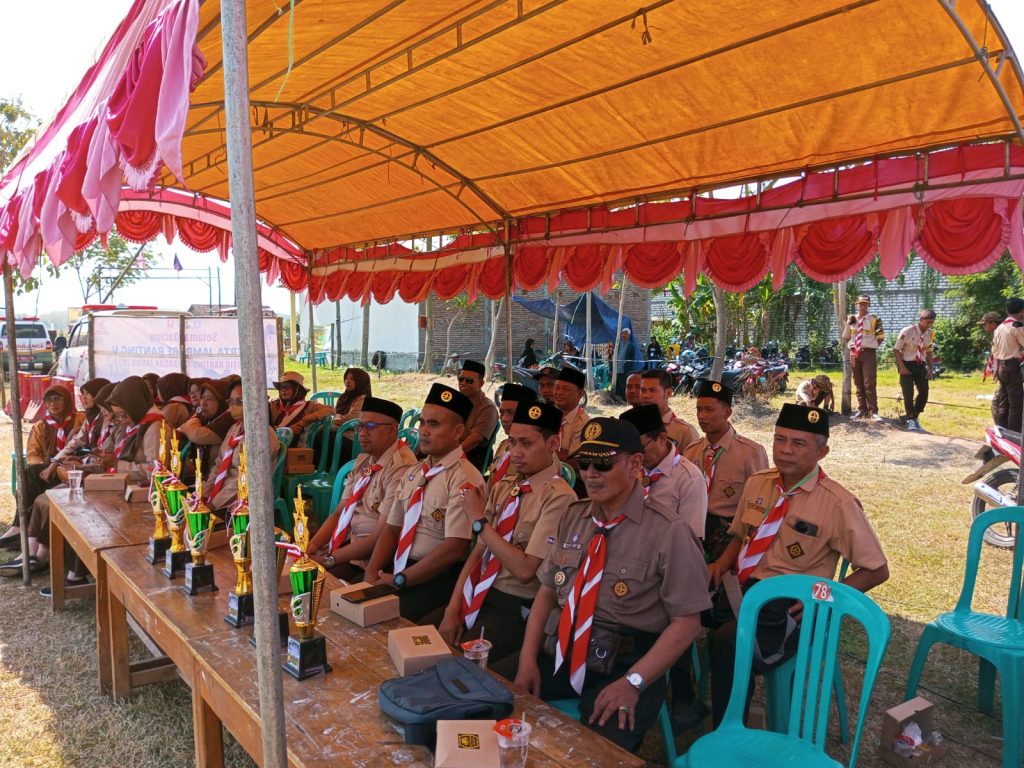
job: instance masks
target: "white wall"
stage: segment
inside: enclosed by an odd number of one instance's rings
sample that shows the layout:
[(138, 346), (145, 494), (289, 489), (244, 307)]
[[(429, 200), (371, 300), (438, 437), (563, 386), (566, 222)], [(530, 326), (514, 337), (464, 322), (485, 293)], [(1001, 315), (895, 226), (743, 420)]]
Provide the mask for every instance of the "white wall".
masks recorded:
[[(419, 351), (418, 306), (395, 300), (387, 304), (371, 303), (369, 350), (370, 356), (378, 349), (388, 353), (388, 368), (392, 370), (411, 370), (415, 368)], [(342, 363), (357, 362), (361, 349), (363, 308), (357, 303), (344, 299), (340, 301), (341, 309), (341, 325)], [(336, 318), (335, 302), (325, 301), (313, 308), (316, 326), (328, 326), (334, 323)], [(308, 324), (308, 307), (303, 306), (301, 313), (302, 339), (306, 339), (306, 328)], [(328, 343), (327, 352), (331, 351)]]

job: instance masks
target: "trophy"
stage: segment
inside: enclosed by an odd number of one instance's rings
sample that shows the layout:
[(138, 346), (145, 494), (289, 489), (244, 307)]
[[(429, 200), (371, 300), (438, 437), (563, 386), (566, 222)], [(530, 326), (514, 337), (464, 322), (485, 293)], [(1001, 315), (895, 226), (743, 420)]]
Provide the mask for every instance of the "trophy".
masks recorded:
[(163, 483), (171, 476), (167, 469), (166, 421), (161, 421), (159, 454), (155, 464), (151, 482), (150, 500), (155, 521), (154, 531), (148, 542), (148, 548), (146, 559), (150, 564), (156, 564), (163, 561), (171, 542), (170, 535), (165, 516), (165, 503)]
[(177, 433), (175, 430), (171, 436), (170, 476), (162, 482), (163, 493), (171, 536), (170, 548), (165, 551), (165, 566), (161, 572), (170, 579), (175, 578), (184, 568), (187, 556), (184, 538), (186, 521), (185, 516), (184, 501), (187, 488), (181, 481), (181, 464)]
[(228, 613), (224, 621), (237, 628), (254, 623), (254, 611), (251, 566), (251, 546), (249, 534), (249, 521), (247, 461), (244, 443), (240, 449), (237, 500), (230, 520), (229, 543), (236, 570), (236, 582), (228, 601)]
[[(278, 544), (291, 544), (291, 537), (282, 529), (275, 527), (274, 532), (276, 563), (277, 582), (280, 582), (286, 560), (288, 554), (286, 549), (276, 546)], [(280, 645), (285, 646), (289, 637), (289, 615), (288, 611), (279, 611), (278, 616)], [(250, 643), (254, 646), (256, 645), (255, 634), (250, 639)]]
[(188, 541), (192, 559), (185, 567), (185, 582), (181, 589), (191, 596), (206, 592), (214, 592), (218, 589), (215, 584), (213, 566), (205, 562), (206, 553), (209, 545), (214, 523), (212, 512), (202, 498), (202, 470), (201, 459), (197, 457), (196, 464), (196, 492), (189, 498), (186, 516)]
[(302, 553), (298, 560), (290, 567), (289, 573), (293, 594), (290, 605), (299, 637), (289, 636), (287, 642), (287, 654), (283, 669), (297, 679), (301, 680), (323, 672), (330, 672), (331, 668), (326, 659), (326, 642), (324, 636), (314, 632), (327, 571), (305, 554), (309, 538), (307, 524), (306, 503), (299, 488), (295, 502), (295, 523), (294, 536), (295, 544)]

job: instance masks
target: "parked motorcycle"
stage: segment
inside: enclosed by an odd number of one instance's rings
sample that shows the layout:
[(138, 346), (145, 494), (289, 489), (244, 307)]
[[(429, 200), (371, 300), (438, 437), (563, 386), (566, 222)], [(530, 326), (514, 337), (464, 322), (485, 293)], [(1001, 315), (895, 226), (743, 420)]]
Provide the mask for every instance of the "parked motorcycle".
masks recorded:
[[(983, 463), (976, 471), (963, 480), (963, 484), (973, 483), (972, 520), (991, 508), (1017, 506), (1017, 489), (1021, 452), (1021, 434), (1001, 427), (991, 426), (986, 429), (985, 445), (975, 456)], [(991, 527), (984, 533), (984, 541), (992, 546), (1009, 549), (1015, 546), (1017, 532), (1013, 524), (1003, 523)], [(1009, 462), (1012, 466), (1001, 466)]]

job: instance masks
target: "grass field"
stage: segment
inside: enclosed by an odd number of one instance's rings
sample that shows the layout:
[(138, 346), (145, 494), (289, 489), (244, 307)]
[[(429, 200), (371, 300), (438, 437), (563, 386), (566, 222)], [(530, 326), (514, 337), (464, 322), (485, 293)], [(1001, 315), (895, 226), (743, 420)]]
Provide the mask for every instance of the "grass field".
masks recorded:
[[(876, 755), (882, 712), (902, 701), (907, 669), (923, 624), (954, 605), (962, 581), (969, 517), (970, 490), (958, 481), (974, 468), (973, 454), (988, 418), (988, 402), (976, 398), (992, 391), (975, 377), (944, 377), (933, 383), (933, 399), (946, 404), (929, 406), (921, 422), (929, 434), (909, 433), (892, 421), (882, 424), (835, 419), (824, 470), (859, 496), (890, 558), (891, 579), (871, 594), (891, 617), (893, 636), (871, 704), (858, 765), (883, 765)], [(47, 582), (39, 576), (32, 588), (22, 588), (20, 580), (0, 579), (4, 621), (0, 622), (0, 728), (7, 737), (0, 739), (0, 768), (46, 767), (77, 768), (136, 765), (182, 768), (193, 763), (190, 697), (183, 682), (149, 686), (129, 702), (116, 704), (99, 694), (95, 681), (95, 632), (92, 602), (76, 604), (63, 614), (53, 615), (37, 589)], [(952, 743), (946, 766), (999, 766), (1001, 722), (973, 710), (977, 662), (959, 651), (936, 649), (925, 670), (922, 694), (937, 703), (937, 725)], [(985, 548), (974, 608), (993, 613), (1004, 613), (1011, 561), (1009, 553)], [(412, 373), (374, 377), (374, 393), (409, 406), (420, 403), (432, 378)], [(734, 421), (741, 432), (768, 446), (779, 398), (771, 404), (749, 402), (737, 404)], [(842, 660), (848, 696), (859, 696), (864, 647), (858, 632), (844, 639)], [(896, 417), (898, 386), (894, 371), (880, 374), (883, 416)], [(318, 387), (341, 389), (341, 370), (318, 372)], [(228, 766), (250, 766), (251, 760), (229, 739)], [(653, 762), (662, 760), (659, 738), (652, 732), (642, 753)], [(0, 520), (9, 520), (14, 510), (9, 495), (0, 496)], [(673, 405), (681, 416), (692, 419), (692, 401), (680, 398)], [(845, 756), (833, 724), (829, 751), (838, 758)], [(0, 431), (0, 456), (10, 452), (10, 428)], [(622, 409), (593, 403), (591, 412), (612, 415)]]

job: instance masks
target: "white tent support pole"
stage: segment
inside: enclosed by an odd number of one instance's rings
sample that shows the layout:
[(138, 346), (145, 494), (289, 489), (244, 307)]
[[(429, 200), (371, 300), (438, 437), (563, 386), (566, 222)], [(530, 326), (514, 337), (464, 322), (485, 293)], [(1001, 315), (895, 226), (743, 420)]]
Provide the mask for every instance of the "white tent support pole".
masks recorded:
[(593, 296), (592, 291), (587, 291), (585, 295), (586, 297), (586, 335), (584, 355), (584, 362), (586, 373), (586, 388), (588, 392), (593, 393), (594, 389), (593, 364), (592, 331), (592, 308)]
[(504, 309), (506, 333), (506, 382), (514, 382), (513, 367), (512, 322), (511, 304), (512, 300), (512, 251), (510, 227), (510, 220), (506, 218), (504, 224), (505, 288), (505, 296)]
[(627, 285), (627, 278), (625, 272), (623, 271), (621, 280), (615, 336), (613, 350), (613, 356), (611, 368), (611, 390), (614, 394), (618, 392), (617, 384), (619, 375), (624, 372), (618, 371), (618, 363), (620, 356), (620, 349), (624, 304)]
[(20, 388), (17, 373), (17, 345), (14, 303), (13, 278), (5, 254), (4, 258), (3, 273), (8, 339), (6, 350), (11, 383), (11, 408), (13, 443), (17, 481), (16, 506), (17, 523), (20, 530), (20, 540), (23, 584), (28, 587), (31, 583), (31, 574), (28, 553), (28, 511), (25, 504), (25, 469), (20, 398)]
[(235, 290), (238, 313), (244, 412), (246, 420), (245, 443), (249, 466), (252, 559), (258, 685), (263, 755), (256, 761), (266, 768), (287, 768), (281, 656), (278, 632), (278, 597), (270, 447), (268, 443), (269, 416), (266, 404), (267, 379), (266, 371), (252, 163), (252, 144), (249, 121), (249, 91), (245, 0), (221, 0), (221, 13), (227, 146), (235, 276)]
[(294, 359), (300, 352), (297, 342), (297, 325), (296, 296), (294, 292), (289, 293), (290, 301), (289, 334), (290, 344), (290, 354)]
[(549, 291), (553, 301), (554, 313), (552, 326), (551, 353), (553, 355), (560, 351), (563, 347), (558, 336), (559, 326), (559, 290), (557, 284), (553, 293)]

